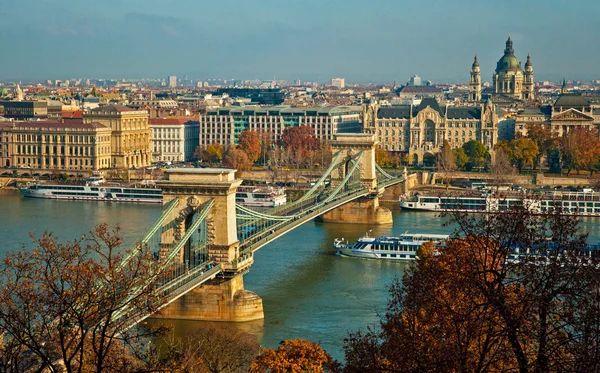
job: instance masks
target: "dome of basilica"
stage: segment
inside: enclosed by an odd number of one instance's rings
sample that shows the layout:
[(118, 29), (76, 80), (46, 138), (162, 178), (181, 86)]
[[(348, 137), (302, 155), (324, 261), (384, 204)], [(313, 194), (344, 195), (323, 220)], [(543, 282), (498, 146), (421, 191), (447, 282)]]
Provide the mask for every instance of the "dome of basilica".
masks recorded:
[(521, 64), (517, 57), (514, 55), (514, 51), (512, 45), (512, 41), (509, 37), (506, 43), (506, 49), (504, 50), (504, 54), (497, 63), (496, 72), (521, 71)]

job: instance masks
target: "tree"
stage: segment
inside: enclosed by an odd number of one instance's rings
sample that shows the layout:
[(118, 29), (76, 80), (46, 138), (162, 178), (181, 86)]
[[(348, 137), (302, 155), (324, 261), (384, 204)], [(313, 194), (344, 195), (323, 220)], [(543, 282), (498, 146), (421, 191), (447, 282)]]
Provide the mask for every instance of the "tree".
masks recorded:
[(520, 172), (523, 167), (533, 167), (537, 159), (538, 159), (539, 151), (537, 144), (533, 141), (527, 138), (518, 138), (511, 141), (513, 162)]
[(590, 129), (582, 127), (578, 127), (568, 132), (562, 139), (561, 144), (561, 156), (564, 168), (568, 168), (569, 172), (574, 168), (578, 173), (582, 170), (587, 170), (591, 173), (597, 170), (600, 162), (600, 140), (596, 129)]
[(251, 165), (245, 152), (234, 147), (231, 147), (227, 152), (223, 160), (223, 165), (226, 167), (238, 170), (238, 173), (241, 174), (241, 172), (249, 170)]
[(389, 152), (377, 147), (375, 150), (375, 160), (378, 165), (383, 166), (388, 166), (390, 162), (391, 161)]
[(259, 158), (261, 154), (261, 146), (260, 139), (257, 132), (249, 130), (245, 130), (240, 133), (239, 138), (239, 149), (245, 152), (248, 157), (249, 164), (254, 164)]
[(546, 158), (549, 158), (551, 154), (559, 148), (559, 142), (556, 136), (553, 135), (552, 131), (548, 126), (540, 124), (531, 124), (527, 126), (527, 138), (533, 141), (537, 144), (539, 150), (538, 161), (538, 165), (541, 169), (541, 157), (546, 155)]
[[(149, 251), (140, 246), (132, 250), (123, 250), (118, 228), (111, 230), (103, 223), (87, 235), (66, 243), (59, 243), (51, 233), (46, 232), (39, 238), (31, 235), (36, 247), (33, 251), (26, 250), (8, 254), (0, 267), (0, 332), (4, 338), (3, 361), (7, 360), (6, 354), (12, 355), (11, 368), (15, 371), (24, 371), (34, 367), (53, 372), (90, 372), (127, 371), (128, 367), (135, 367), (136, 361), (127, 346), (130, 341), (145, 335), (138, 328), (126, 330), (141, 312), (154, 312), (162, 303), (162, 298), (154, 292), (156, 282), (168, 268), (162, 268)], [(131, 253), (130, 260), (124, 261)]]
[(199, 146), (195, 149), (194, 158), (202, 160), (203, 162), (207, 162), (211, 165), (220, 162), (223, 158), (224, 148), (222, 144), (217, 143), (213, 143), (205, 147)]
[(453, 149), (454, 157), (456, 166), (458, 169), (462, 169), (465, 167), (469, 160), (469, 158), (462, 147), (461, 148), (457, 148)]
[(280, 346), (276, 350), (265, 348), (259, 356), (252, 362), (250, 373), (296, 373), (311, 372), (315, 373), (334, 372), (338, 370), (338, 363), (325, 351), (316, 343), (300, 339), (282, 341)]
[[(314, 136), (314, 130), (308, 126), (291, 126), (284, 129), (281, 136), (281, 143), (283, 147), (290, 151), (291, 159), (302, 159), (306, 160), (310, 158), (310, 153), (316, 150), (318, 146), (318, 141)], [(300, 167), (300, 164), (296, 165)]]
[(501, 184), (507, 183), (515, 172), (515, 170), (513, 166), (508, 152), (506, 148), (501, 142), (497, 143), (494, 160), (491, 165), (490, 170), (493, 177), (494, 183), (498, 189)]
[(489, 153), (485, 146), (480, 142), (475, 140), (471, 140), (463, 144), (462, 148), (464, 149), (464, 152), (469, 159), (467, 167), (476, 168), (482, 167), (484, 164), (490, 157)]
[[(345, 341), (346, 372), (373, 372), (377, 371), (428, 372), (589, 372), (600, 369), (600, 329), (593, 325), (600, 321), (600, 280), (599, 257), (588, 253), (585, 235), (579, 232), (577, 218), (568, 214), (531, 212), (524, 200), (521, 207), (495, 214), (481, 215), (452, 212), (449, 217), (459, 228), (443, 248), (425, 244), (418, 253), (418, 258), (405, 273), (401, 285), (397, 280), (390, 289), (390, 300), (379, 330), (354, 333)], [(522, 253), (518, 261), (507, 260), (518, 250)]]
[(443, 175), (444, 181), (448, 186), (450, 181), (449, 174), (454, 171), (457, 169), (454, 153), (448, 141), (444, 141), (441, 151), (437, 155), (437, 159), (436, 163), (438, 171)]
[(500, 141), (497, 143), (495, 148), (507, 155), (513, 165), (516, 166), (519, 172), (526, 166), (533, 167), (537, 159), (538, 159), (539, 151), (536, 143), (530, 139), (526, 138), (518, 138), (509, 141), (505, 140)]
[(150, 360), (146, 366), (151, 371), (173, 371), (194, 373), (198, 372), (219, 373), (248, 372), (252, 361), (260, 351), (260, 346), (256, 337), (235, 327), (222, 324), (207, 324), (193, 330), (186, 336), (179, 338), (166, 338), (151, 349), (149, 356)]

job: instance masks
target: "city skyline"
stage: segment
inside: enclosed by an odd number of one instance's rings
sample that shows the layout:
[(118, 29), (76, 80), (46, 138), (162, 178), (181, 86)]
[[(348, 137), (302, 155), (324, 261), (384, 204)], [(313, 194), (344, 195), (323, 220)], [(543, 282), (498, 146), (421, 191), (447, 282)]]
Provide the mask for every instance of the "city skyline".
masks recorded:
[(479, 56), (483, 81), (490, 81), (497, 61), (501, 56), (507, 34), (513, 39), (516, 56), (524, 63), (528, 51), (536, 68), (536, 80), (597, 79), (594, 63), (599, 53), (592, 46), (600, 24), (594, 17), (600, 4), (588, 0), (570, 4), (557, 0), (545, 1), (543, 8), (533, 2), (506, 1), (502, 5), (472, 1), (452, 2), (431, 1), (430, 5), (382, 1), (366, 6), (364, 2), (331, 0), (324, 3), (314, 0), (281, 2), (269, 0), (250, 3), (238, 0), (202, 4), (185, 0), (175, 5), (152, 0), (106, 1), (100, 4), (79, 3), (63, 0), (48, 3), (37, 0), (24, 4), (18, 1), (8, 0), (0, 11), (0, 47), (6, 52), (0, 79), (11, 80), (66, 79), (75, 77), (110, 78), (143, 78), (174, 75), (196, 79), (216, 78), (229, 79), (267, 79), (326, 81), (339, 76), (351, 83), (406, 81), (414, 74), (441, 83), (467, 82), (474, 53)]

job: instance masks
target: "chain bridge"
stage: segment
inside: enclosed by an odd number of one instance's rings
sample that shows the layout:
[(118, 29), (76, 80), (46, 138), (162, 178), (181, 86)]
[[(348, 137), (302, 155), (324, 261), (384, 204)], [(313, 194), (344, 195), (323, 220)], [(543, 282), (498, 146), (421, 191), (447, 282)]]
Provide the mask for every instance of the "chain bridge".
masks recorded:
[(169, 268), (158, 284), (157, 291), (166, 300), (160, 312), (154, 315), (144, 314), (136, 317), (134, 324), (150, 316), (177, 319), (232, 321), (245, 321), (263, 318), (262, 300), (258, 295), (243, 288), (243, 275), (249, 271), (254, 259), (254, 252), (270, 242), (303, 224), (318, 217), (325, 221), (347, 221), (374, 224), (391, 223), (391, 211), (379, 206), (378, 199), (385, 188), (402, 183), (415, 176), (404, 173), (402, 177), (394, 177), (383, 170), (375, 163), (375, 137), (367, 134), (339, 134), (332, 143), (333, 155), (331, 164), (314, 185), (299, 198), (284, 205), (268, 209), (253, 209), (236, 204), (235, 193), (242, 180), (235, 179), (235, 169), (167, 169), (167, 179), (156, 183), (163, 190), (164, 200), (163, 212), (140, 243), (156, 252), (156, 259)]

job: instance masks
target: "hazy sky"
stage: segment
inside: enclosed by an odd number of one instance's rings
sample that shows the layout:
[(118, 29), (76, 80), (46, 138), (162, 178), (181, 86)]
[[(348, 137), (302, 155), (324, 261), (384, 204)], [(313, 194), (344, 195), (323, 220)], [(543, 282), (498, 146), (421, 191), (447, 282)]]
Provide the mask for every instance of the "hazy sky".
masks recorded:
[(64, 79), (78, 77), (136, 78), (175, 75), (193, 78), (254, 79), (295, 79), (324, 81), (337, 76), (345, 77), (348, 82), (406, 82), (413, 73), (438, 82), (467, 81), (474, 53), (478, 54), (484, 80), (491, 80), (496, 61), (502, 56), (507, 33), (511, 34), (516, 55), (525, 64), (527, 52), (531, 53), (536, 79), (600, 79), (600, 0), (410, 0), (99, 0), (0, 0), (0, 79)]

